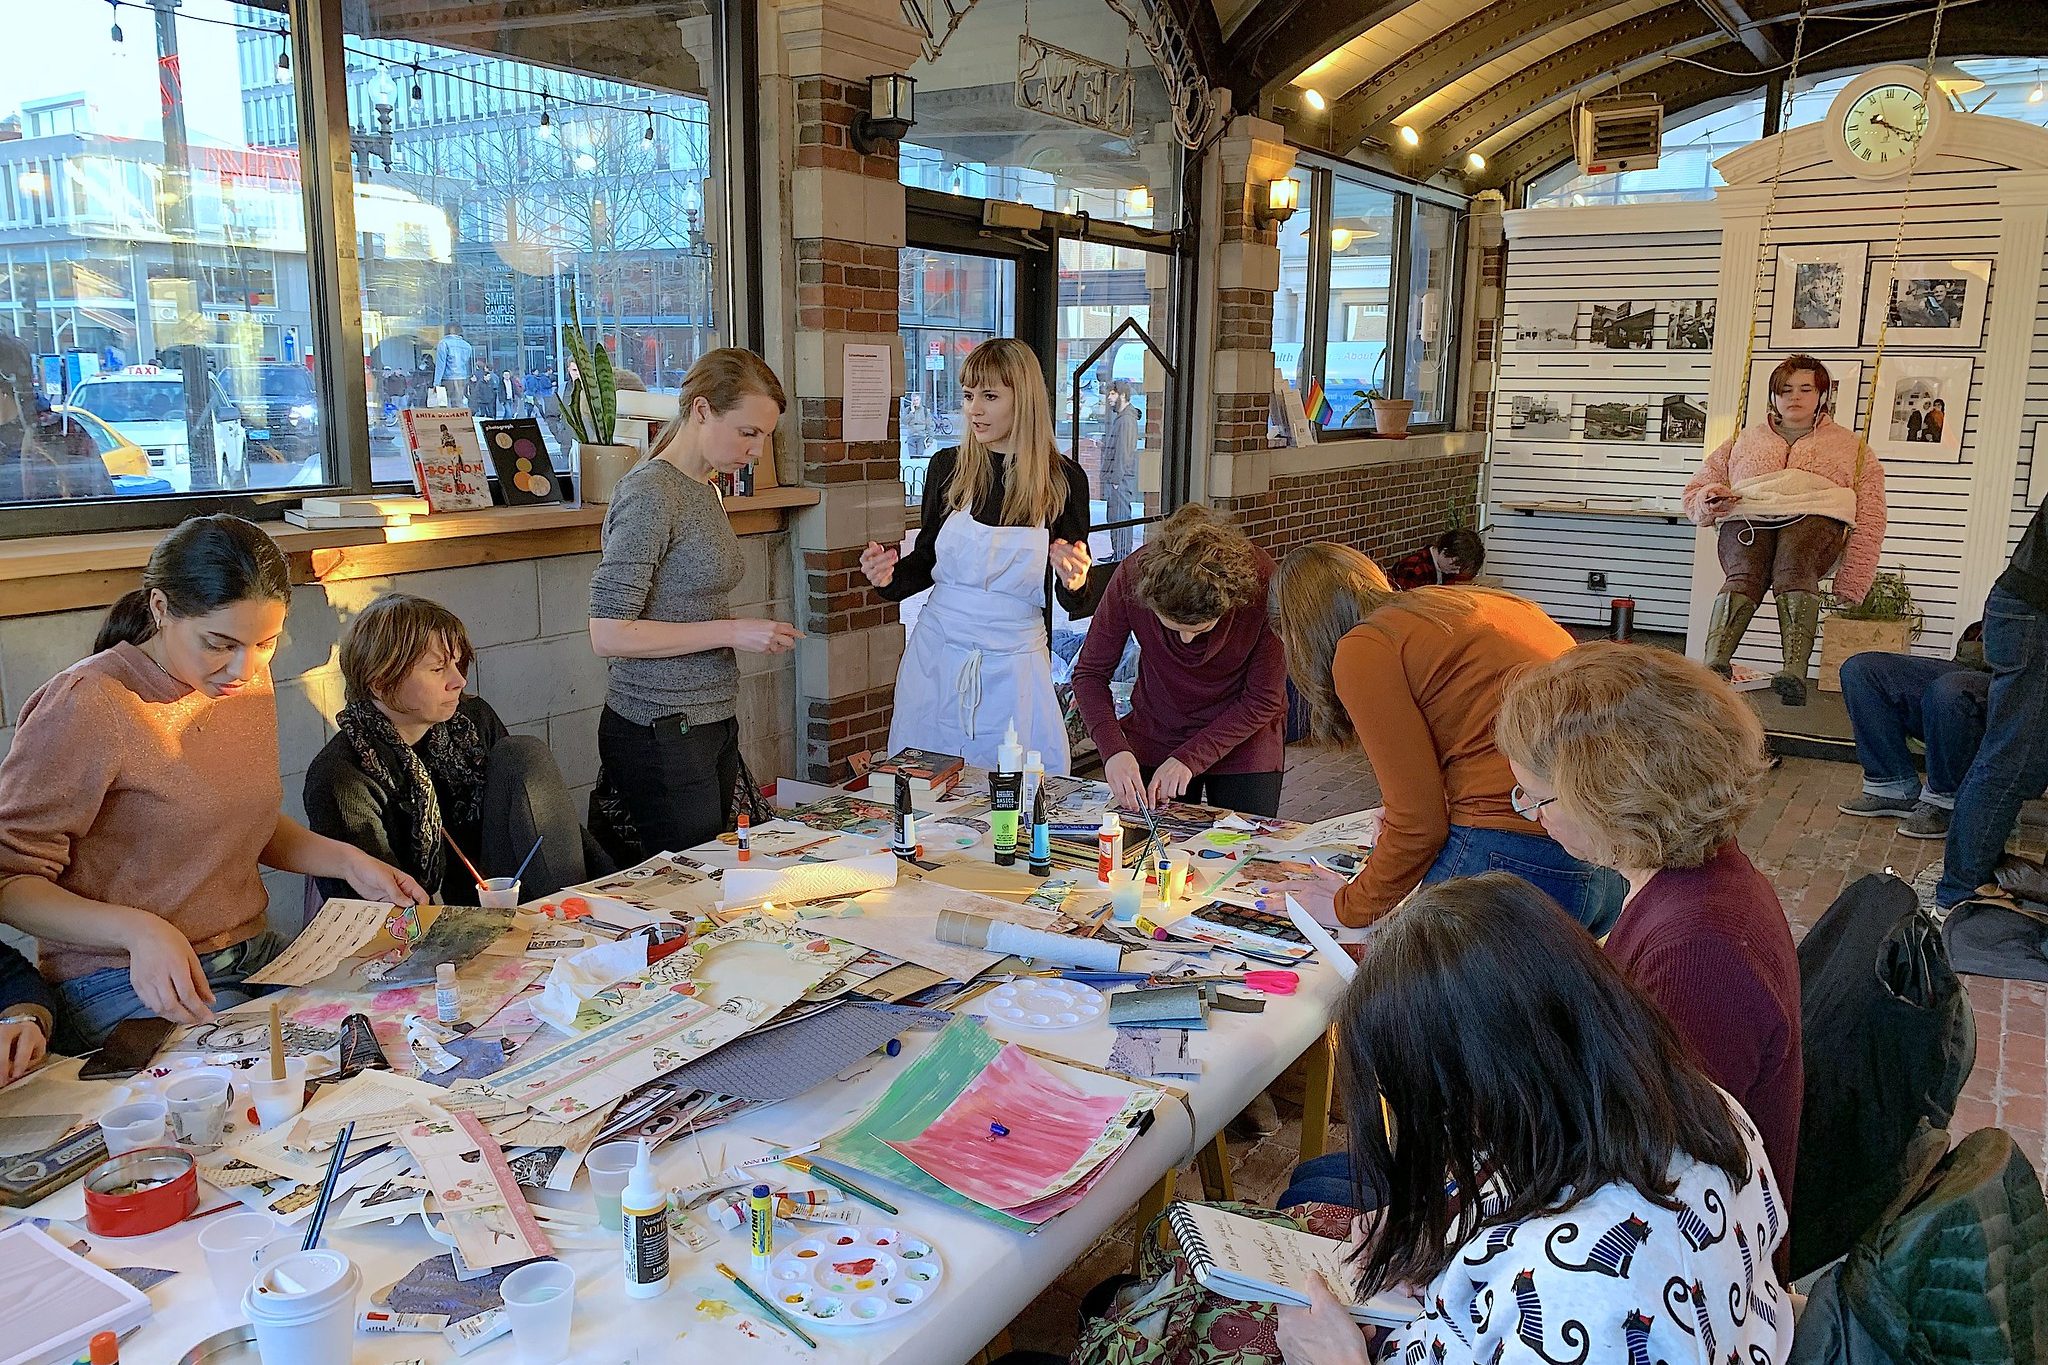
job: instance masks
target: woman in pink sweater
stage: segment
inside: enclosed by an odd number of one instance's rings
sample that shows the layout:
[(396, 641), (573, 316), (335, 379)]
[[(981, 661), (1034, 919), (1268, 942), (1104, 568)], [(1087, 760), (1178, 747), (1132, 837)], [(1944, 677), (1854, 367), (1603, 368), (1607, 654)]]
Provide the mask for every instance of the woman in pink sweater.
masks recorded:
[(1833, 570), (1833, 593), (1852, 602), (1861, 600), (1871, 587), (1886, 527), (1883, 468), (1853, 430), (1833, 420), (1834, 385), (1822, 362), (1798, 354), (1780, 363), (1770, 376), (1771, 414), (1713, 451), (1682, 493), (1685, 511), (1698, 526), (1719, 526), (1718, 556), (1725, 580), (1714, 605), (1707, 638), (1707, 663), (1725, 676), (1730, 673), (1733, 654), (1768, 587), (1774, 596), (1780, 621), (1782, 665), (1772, 684), (1787, 705), (1805, 704), (1807, 669), (1820, 615), (1820, 580)]

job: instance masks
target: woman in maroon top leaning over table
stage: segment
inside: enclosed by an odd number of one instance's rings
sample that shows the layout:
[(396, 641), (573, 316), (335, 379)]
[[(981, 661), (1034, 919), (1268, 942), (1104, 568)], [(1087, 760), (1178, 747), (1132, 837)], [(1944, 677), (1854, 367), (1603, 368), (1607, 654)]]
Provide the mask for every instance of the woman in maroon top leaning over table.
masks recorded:
[(1755, 1123), (1789, 1206), (1792, 1200), (1803, 1086), (1798, 965), (1788, 923), (1773, 887), (1735, 843), (1736, 832), (1758, 802), (1768, 765), (1761, 723), (1730, 685), (1701, 664), (1664, 650), (1602, 642), (1585, 645), (1519, 676), (1505, 688), (1495, 736), (1519, 783), (1514, 805), (1575, 857), (1617, 869), (1629, 885), (1629, 896), (1605, 943), (1606, 952), (1655, 1000), (1700, 1058), (1709, 1077), (1738, 1101)]
[[(1276, 815), (1284, 766), (1286, 673), (1283, 649), (1267, 619), (1266, 598), (1274, 563), (1242, 533), (1199, 504), (1189, 504), (1170, 517), (1152, 540), (1119, 563), (1097, 608), (1072, 676), (1076, 704), (1105, 763), (1106, 781), (1127, 809), (1186, 797), (1250, 814)], [(1108, 684), (1133, 636), (1141, 649), (1129, 714), (1119, 720)]]

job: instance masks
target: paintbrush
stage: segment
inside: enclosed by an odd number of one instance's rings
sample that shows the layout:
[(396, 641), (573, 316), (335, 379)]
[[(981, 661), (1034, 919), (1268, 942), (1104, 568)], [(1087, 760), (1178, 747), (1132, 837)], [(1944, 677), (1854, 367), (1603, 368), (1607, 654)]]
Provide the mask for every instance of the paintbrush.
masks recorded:
[(817, 1341), (804, 1332), (787, 1314), (770, 1302), (723, 1262), (716, 1262), (716, 1269), (750, 1300), (756, 1306), (771, 1317), (776, 1324), (796, 1337), (812, 1350), (818, 1349)]
[(301, 1248), (302, 1252), (316, 1249), (324, 1225), (324, 1221), (339, 1181), (355, 1126), (354, 1121), (350, 1121), (341, 1130), (318, 1199), (311, 1215), (310, 1224)]
[(900, 1214), (897, 1207), (864, 1190), (850, 1181), (831, 1172), (800, 1156), (791, 1155), (780, 1158), (783, 1163), (800, 1172), (822, 1179), (848, 1195), (892, 1216)]
[(479, 890), (483, 890), (487, 880), (463, 852), (444, 826), (442, 832), (445, 841), (474, 878)]
[(544, 840), (544, 834), (537, 837), (535, 842), (528, 854), (512, 875), (511, 879), (515, 884), (520, 881), (525, 871), (539, 851)]

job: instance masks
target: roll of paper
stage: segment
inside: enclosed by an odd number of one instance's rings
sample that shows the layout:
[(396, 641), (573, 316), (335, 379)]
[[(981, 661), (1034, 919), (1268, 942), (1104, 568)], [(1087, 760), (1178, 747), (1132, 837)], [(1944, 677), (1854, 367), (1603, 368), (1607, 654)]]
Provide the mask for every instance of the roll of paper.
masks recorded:
[(1112, 942), (1078, 938), (1030, 928), (958, 910), (940, 911), (936, 936), (942, 943), (1003, 953), (1076, 968), (1112, 971), (1121, 967), (1121, 949)]

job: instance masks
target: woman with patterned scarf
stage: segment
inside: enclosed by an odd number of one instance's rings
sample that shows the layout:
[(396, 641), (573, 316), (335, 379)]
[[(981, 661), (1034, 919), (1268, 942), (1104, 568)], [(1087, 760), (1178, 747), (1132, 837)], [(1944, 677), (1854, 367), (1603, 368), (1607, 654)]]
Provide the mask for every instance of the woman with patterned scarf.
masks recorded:
[[(487, 701), (463, 691), (475, 653), (461, 619), (437, 602), (391, 593), (370, 604), (345, 632), (339, 650), (347, 701), (337, 719), (339, 730), (310, 764), (303, 787), (309, 824), (315, 831), (357, 846), (409, 872), (441, 903), (472, 904), (478, 899), (474, 880), (451, 850), (451, 840), (487, 877), (511, 876), (539, 838), (541, 849), (522, 875), (522, 896), (529, 900), (612, 869), (612, 864), (584, 833), (550, 749), (538, 738), (511, 734)], [(351, 894), (342, 886), (322, 883), (323, 896)]]

